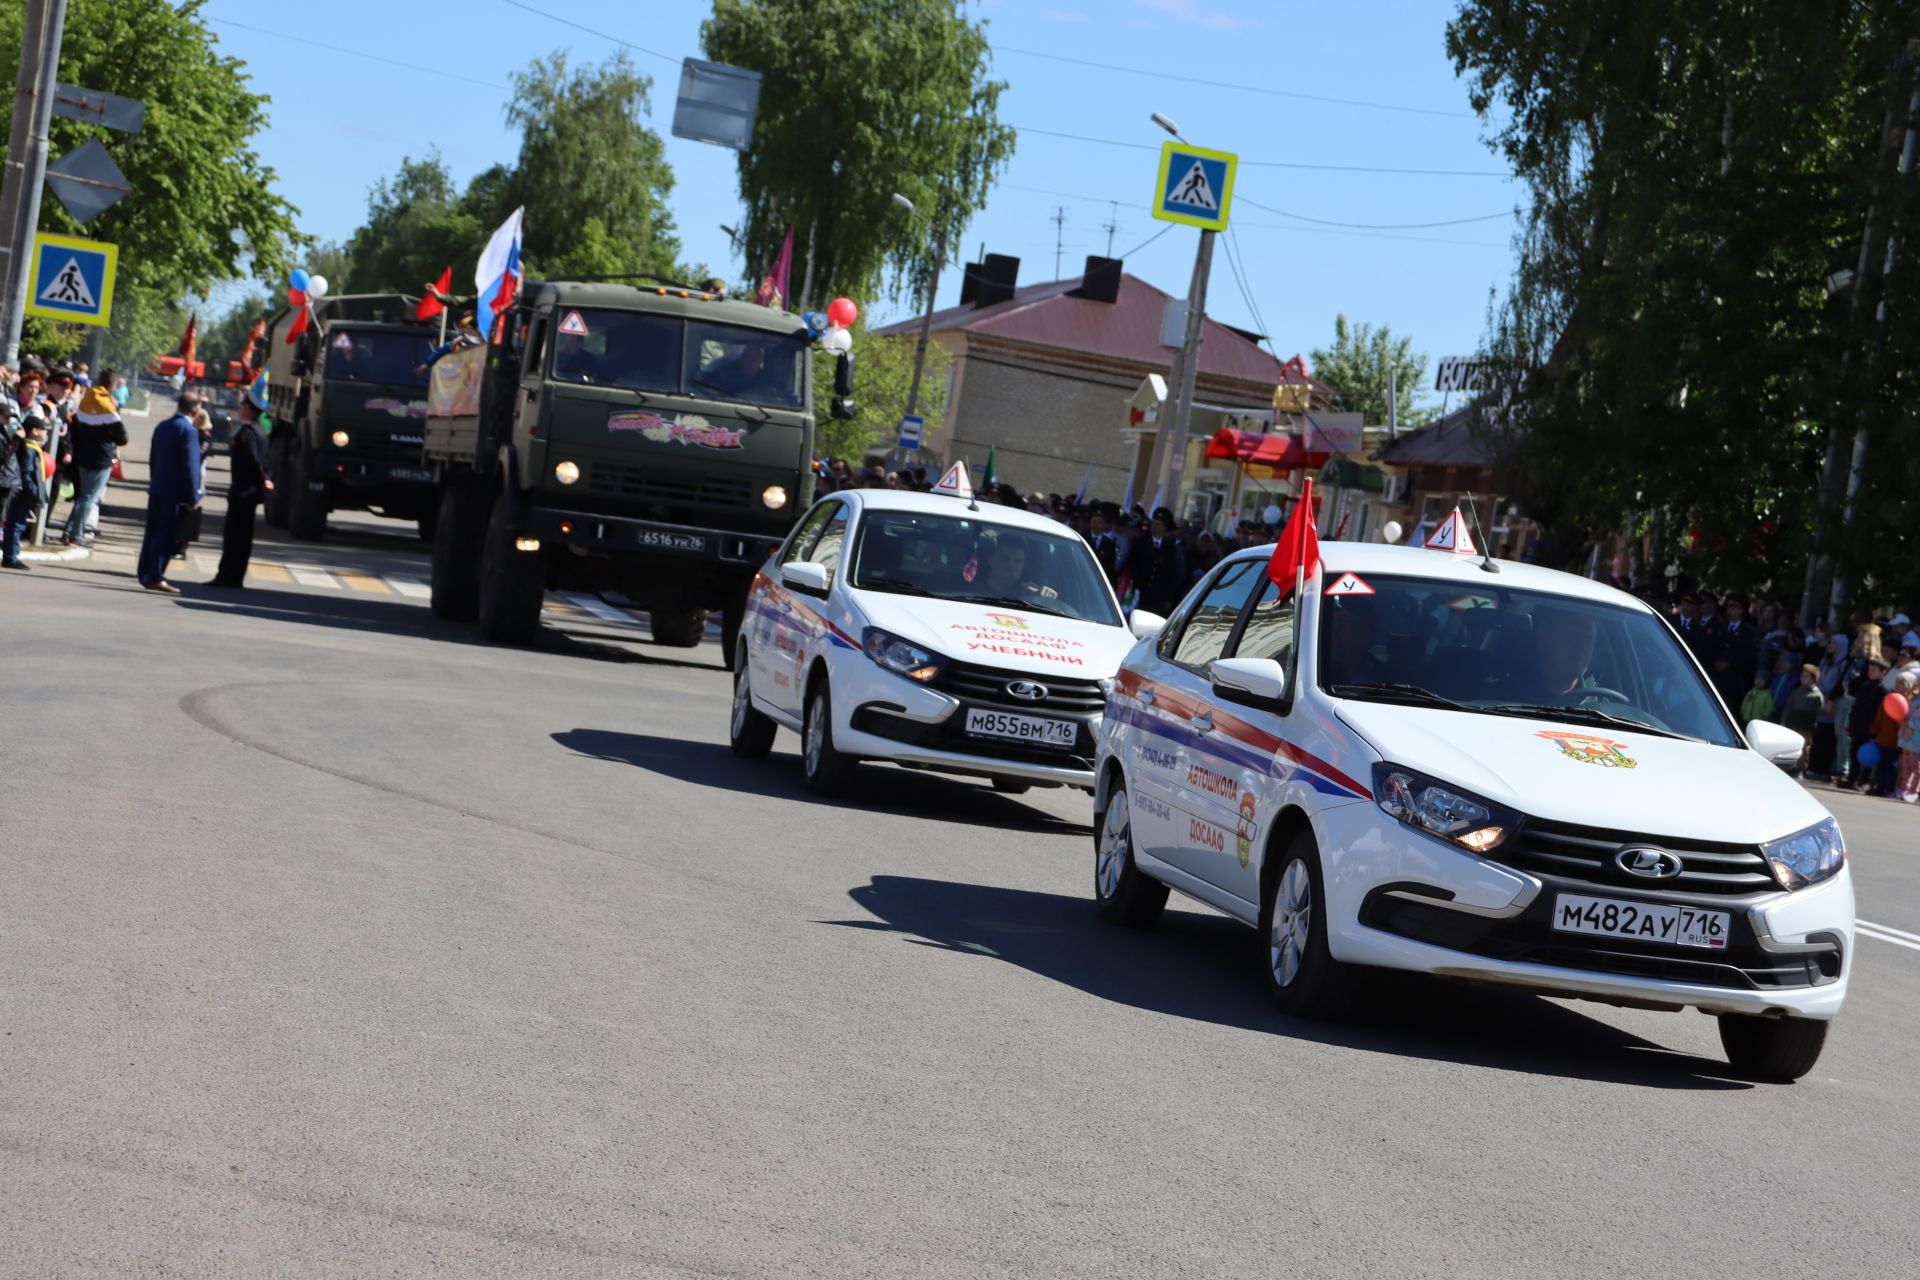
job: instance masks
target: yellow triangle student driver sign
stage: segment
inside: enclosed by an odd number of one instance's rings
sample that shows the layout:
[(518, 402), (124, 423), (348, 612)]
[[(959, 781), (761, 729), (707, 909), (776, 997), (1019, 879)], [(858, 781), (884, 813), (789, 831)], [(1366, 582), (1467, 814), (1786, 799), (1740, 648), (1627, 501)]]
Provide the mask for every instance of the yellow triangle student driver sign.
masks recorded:
[(1460, 509), (1456, 506), (1446, 519), (1425, 541), (1423, 547), (1465, 556), (1470, 556), (1479, 554)]

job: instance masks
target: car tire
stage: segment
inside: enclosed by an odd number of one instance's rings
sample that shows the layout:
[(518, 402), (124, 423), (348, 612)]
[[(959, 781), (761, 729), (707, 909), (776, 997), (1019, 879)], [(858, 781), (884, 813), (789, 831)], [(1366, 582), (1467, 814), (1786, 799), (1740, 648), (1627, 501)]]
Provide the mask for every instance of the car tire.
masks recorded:
[(1094, 881), (1096, 910), (1107, 921), (1131, 928), (1143, 928), (1157, 921), (1169, 898), (1168, 886), (1142, 872), (1135, 861), (1132, 840), (1130, 796), (1123, 782), (1117, 783), (1096, 826)]
[(1277, 1009), (1290, 1016), (1315, 1019), (1337, 1018), (1351, 1003), (1357, 983), (1357, 970), (1333, 958), (1327, 946), (1324, 882), (1316, 843), (1310, 833), (1300, 832), (1280, 854), (1280, 865), (1271, 888), (1264, 893), (1260, 922), (1261, 951), (1269, 992)]
[(833, 743), (831, 697), (828, 682), (823, 676), (808, 694), (804, 724), (802, 751), (803, 777), (808, 790), (821, 796), (835, 796), (846, 790), (852, 780), (856, 761), (840, 752)]
[(750, 695), (747, 659), (744, 643), (740, 643), (733, 657), (734, 685), (730, 719), (730, 745), (734, 754), (745, 759), (761, 760), (770, 753), (777, 731), (777, 723), (753, 706)]
[(1829, 1029), (1828, 1021), (1803, 1018), (1770, 1018), (1747, 1015), (1721, 1014), (1718, 1018), (1720, 1039), (1730, 1064), (1743, 1074), (1784, 1082), (1796, 1080), (1809, 1073), (1821, 1055)]
[(417, 517), (417, 532), (419, 540), (430, 544), (434, 542), (439, 520), (439, 511), (437, 506), (431, 510)]
[(1029, 792), (1033, 784), (1026, 780), (1003, 778), (995, 778), (991, 780), (991, 789), (997, 793), (1008, 795), (1020, 795)]
[(546, 566), (544, 551), (519, 551), (514, 544), (517, 536), (509, 516), (509, 498), (503, 491), (495, 498), (484, 535), (479, 586), (478, 619), (481, 635), (490, 642), (517, 645), (530, 644), (538, 631), (545, 592)]
[(300, 449), (294, 465), (293, 490), (289, 500), (288, 521), (288, 532), (293, 539), (303, 541), (322, 541), (326, 537), (328, 522), (327, 496), (324, 488), (316, 492), (310, 487), (314, 466), (310, 451)]
[(649, 612), (649, 624), (654, 642), (668, 647), (689, 648), (698, 646), (704, 638), (708, 614), (704, 609), (674, 611), (654, 610)]
[(443, 491), (433, 541), (430, 588), (430, 606), (434, 617), (456, 621), (473, 621), (478, 611), (481, 547), (488, 512), (485, 503), (485, 491), (477, 477), (462, 472), (449, 477)]

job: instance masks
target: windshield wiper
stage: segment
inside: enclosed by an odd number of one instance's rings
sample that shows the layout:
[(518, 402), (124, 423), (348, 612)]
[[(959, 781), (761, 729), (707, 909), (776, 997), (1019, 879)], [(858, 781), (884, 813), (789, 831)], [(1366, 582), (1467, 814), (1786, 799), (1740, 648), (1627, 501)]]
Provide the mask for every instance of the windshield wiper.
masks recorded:
[(1079, 616), (1063, 610), (1029, 600), (1003, 596), (983, 595), (961, 595), (948, 598), (961, 602), (1003, 606), (1060, 617), (1075, 618)]
[(1360, 696), (1383, 701), (1396, 701), (1451, 710), (1472, 711), (1477, 709), (1450, 699), (1418, 685), (1394, 682), (1340, 682), (1327, 686), (1327, 692), (1337, 696)]
[(692, 385), (707, 388), (719, 394), (715, 396), (699, 397), (717, 400), (752, 410), (758, 413), (762, 422), (770, 421), (770, 414), (762, 407), (745, 400), (739, 393), (730, 389), (700, 378), (690, 378), (686, 380)]
[(1556, 719), (1574, 723), (1606, 726), (1697, 742), (1704, 740), (1629, 717), (1621, 716), (1596, 707), (1562, 704), (1501, 703), (1479, 708), (1489, 714), (1532, 717), (1543, 719)]
[(941, 598), (936, 593), (910, 581), (887, 577), (864, 577), (857, 585), (862, 589), (876, 589), (931, 598)]

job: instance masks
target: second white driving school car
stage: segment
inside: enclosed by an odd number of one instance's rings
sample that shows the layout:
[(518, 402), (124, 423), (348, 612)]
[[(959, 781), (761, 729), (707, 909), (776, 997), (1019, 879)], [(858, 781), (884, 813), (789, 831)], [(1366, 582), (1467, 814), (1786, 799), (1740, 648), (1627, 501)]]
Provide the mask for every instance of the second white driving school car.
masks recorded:
[(1811, 1068), (1846, 994), (1853, 945), (1854, 895), (1837, 822), (1775, 763), (1800, 751), (1798, 735), (1761, 721), (1740, 730), (1668, 623), (1639, 600), (1581, 578), (1528, 566), (1405, 547), (1327, 543), (1296, 614), (1293, 582), (1275, 585), (1263, 549), (1230, 557), (1190, 593), (1161, 634), (1135, 648), (1116, 678), (1097, 759), (1095, 896), (1102, 915), (1137, 926), (1158, 917), (1170, 886), (1261, 929), (1268, 986), (1282, 1010), (1309, 1016), (1339, 1012), (1359, 965), (1503, 983), (1624, 1005), (1714, 1013), (1732, 1064), (1758, 1075), (1795, 1079)]
[(1093, 787), (1093, 757), (1109, 680), (1133, 642), (1112, 590), (1084, 540), (1059, 524), (1022, 510), (941, 495), (883, 490), (855, 490), (828, 496), (815, 504), (753, 582), (735, 658), (730, 734), (734, 751), (754, 759), (767, 755), (779, 726), (801, 733), (803, 771), (808, 788), (828, 794), (844, 787), (859, 760), (889, 761), (909, 767), (989, 779), (997, 790), (1016, 793), (1035, 785)]

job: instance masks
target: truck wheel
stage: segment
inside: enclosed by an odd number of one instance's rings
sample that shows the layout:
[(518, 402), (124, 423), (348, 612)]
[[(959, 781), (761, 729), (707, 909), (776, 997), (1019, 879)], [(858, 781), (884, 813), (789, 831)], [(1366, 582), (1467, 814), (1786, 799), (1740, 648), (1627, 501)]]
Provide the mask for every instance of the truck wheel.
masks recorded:
[(697, 646), (704, 637), (708, 613), (703, 608), (689, 611), (651, 611), (649, 615), (650, 626), (654, 640), (660, 644), (671, 647), (689, 648)]
[(275, 487), (265, 495), (263, 516), (269, 527), (284, 530), (288, 527), (290, 500), (293, 490), (293, 460), (291, 451), (283, 445), (276, 447), (270, 445), (269, 463), (271, 474), (275, 479)]
[(484, 536), (479, 587), (478, 620), (482, 636), (491, 642), (522, 645), (531, 643), (538, 629), (545, 592), (546, 563), (543, 551), (526, 552), (515, 549), (516, 533), (511, 527), (508, 498), (503, 492), (495, 498)]
[(317, 491), (310, 487), (315, 469), (309, 451), (302, 449), (294, 465), (293, 490), (290, 498), (288, 531), (295, 540), (318, 541), (325, 539), (327, 529), (327, 498), (324, 488)]
[(439, 508), (435, 506), (417, 518), (418, 538), (423, 542), (434, 543), (439, 522)]
[(1828, 1021), (1800, 1018), (1767, 1018), (1745, 1015), (1720, 1014), (1718, 1020), (1720, 1037), (1730, 1064), (1742, 1073), (1773, 1080), (1793, 1082), (1808, 1073), (1821, 1055), (1829, 1028)]
[(436, 618), (471, 622), (478, 612), (480, 555), (486, 520), (485, 491), (474, 476), (463, 474), (450, 477), (443, 489), (433, 542), (430, 609)]

